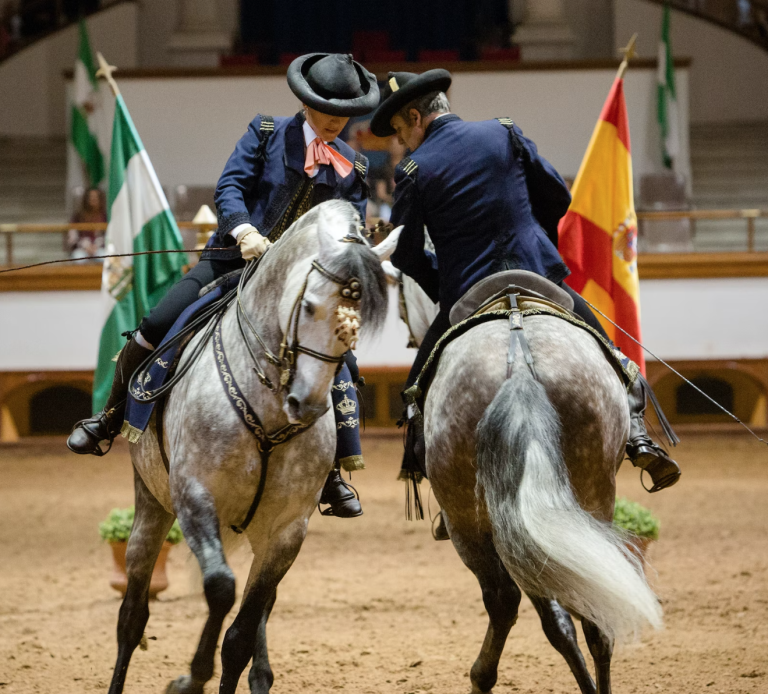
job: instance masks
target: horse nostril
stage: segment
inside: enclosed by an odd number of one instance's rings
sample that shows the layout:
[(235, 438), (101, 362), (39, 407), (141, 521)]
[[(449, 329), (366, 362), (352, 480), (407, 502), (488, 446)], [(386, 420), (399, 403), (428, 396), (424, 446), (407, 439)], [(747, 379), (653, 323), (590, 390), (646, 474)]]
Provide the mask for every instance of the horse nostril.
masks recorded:
[(289, 394), (287, 398), (287, 403), (292, 414), (297, 417), (300, 413), (301, 403), (298, 397), (293, 394)]

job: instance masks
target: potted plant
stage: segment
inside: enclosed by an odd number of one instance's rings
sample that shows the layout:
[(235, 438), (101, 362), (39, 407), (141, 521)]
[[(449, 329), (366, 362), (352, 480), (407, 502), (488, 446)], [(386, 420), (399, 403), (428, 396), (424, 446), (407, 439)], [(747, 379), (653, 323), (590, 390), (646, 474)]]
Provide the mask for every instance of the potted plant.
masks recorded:
[[(115, 508), (111, 510), (105, 521), (99, 524), (99, 532), (102, 539), (110, 543), (112, 550), (114, 563), (110, 586), (124, 595), (127, 589), (126, 556), (127, 542), (133, 526), (135, 509), (131, 507), (122, 509)], [(149, 591), (150, 598), (154, 598), (169, 585), (165, 567), (168, 553), (172, 546), (179, 543), (183, 540), (183, 535), (177, 519), (175, 520), (163, 544), (152, 574)]]
[(619, 497), (615, 499), (614, 524), (627, 535), (627, 546), (643, 560), (650, 542), (658, 539), (660, 523), (650, 510), (638, 503), (629, 500), (623, 497)]

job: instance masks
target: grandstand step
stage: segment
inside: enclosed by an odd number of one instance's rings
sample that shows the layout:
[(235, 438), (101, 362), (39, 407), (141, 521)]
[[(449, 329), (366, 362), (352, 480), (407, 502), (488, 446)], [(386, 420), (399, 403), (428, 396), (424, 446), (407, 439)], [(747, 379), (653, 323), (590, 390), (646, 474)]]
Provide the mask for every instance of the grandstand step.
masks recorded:
[[(67, 144), (65, 138), (1, 137), (0, 142), (0, 223), (60, 223), (67, 220), (66, 203)], [(60, 256), (62, 247), (60, 238), (55, 235), (35, 235), (27, 239), (14, 241), (20, 244), (22, 256), (26, 255), (26, 247), (30, 245), (29, 252), (33, 252), (35, 245), (43, 252), (48, 253), (55, 248)]]

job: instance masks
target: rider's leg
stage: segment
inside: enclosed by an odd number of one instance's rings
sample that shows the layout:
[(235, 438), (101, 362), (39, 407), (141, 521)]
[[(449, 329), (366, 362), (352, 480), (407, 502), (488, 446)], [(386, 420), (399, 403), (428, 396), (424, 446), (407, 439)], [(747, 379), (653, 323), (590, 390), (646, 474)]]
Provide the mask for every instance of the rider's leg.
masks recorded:
[(344, 364), (334, 380), (332, 388), (332, 402), (336, 425), (337, 437), (337, 445), (334, 466), (327, 479), (319, 503), (331, 506), (324, 514), (347, 518), (359, 516), (363, 513), (360, 503), (354, 491), (342, 478), (340, 470), (352, 471), (364, 469), (359, 430), (359, 405), (353, 382), (360, 378), (355, 359), (350, 350), (346, 356)]
[[(411, 479), (416, 485), (422, 477), (426, 477), (425, 446), (424, 441), (423, 420), (408, 409), (407, 414), (407, 427), (404, 452), (400, 476), (410, 484)], [(447, 311), (440, 311), (435, 318), (427, 331), (419, 348), (405, 384), (405, 390), (411, 387), (415, 382), (438, 341), (450, 327), (449, 315)], [(436, 540), (449, 540), (450, 537), (441, 512), (438, 522), (433, 531), (433, 535)]]
[[(669, 455), (650, 438), (645, 427), (644, 416), (647, 404), (646, 389), (650, 387), (643, 377), (638, 377), (628, 392), (628, 398), (630, 413), (630, 431), (627, 446), (627, 454), (633, 465), (647, 471), (653, 481), (652, 492), (658, 491), (676, 483), (680, 477), (681, 473), (679, 466)], [(574, 312), (610, 342), (608, 337), (599, 321), (581, 296), (562, 281), (559, 286), (565, 290), (574, 299)]]
[(110, 394), (104, 409), (90, 418), (77, 423), (67, 442), (68, 447), (75, 453), (101, 455), (99, 442), (103, 440), (112, 441), (119, 432), (122, 426), (130, 378), (134, 372), (155, 347), (159, 346), (168, 331), (181, 313), (196, 300), (201, 288), (225, 273), (236, 268), (243, 261), (226, 262), (202, 260), (171, 288), (167, 294), (141, 323), (139, 332), (130, 339), (118, 356), (115, 375)]

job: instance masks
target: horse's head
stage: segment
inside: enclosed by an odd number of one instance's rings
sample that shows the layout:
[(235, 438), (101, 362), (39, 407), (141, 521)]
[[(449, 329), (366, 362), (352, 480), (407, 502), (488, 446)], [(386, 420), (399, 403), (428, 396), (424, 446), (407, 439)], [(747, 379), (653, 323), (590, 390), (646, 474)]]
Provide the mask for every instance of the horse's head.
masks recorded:
[(292, 423), (314, 420), (328, 409), (330, 384), (347, 351), (355, 347), (361, 331), (374, 332), (383, 324), (387, 309), (387, 285), (379, 258), (358, 231), (359, 218), (351, 204), (341, 201), (331, 201), (318, 206), (298, 221), (280, 242), (280, 254), (295, 259), (291, 267), (284, 266), (283, 291), (277, 306), (278, 321), (282, 336), (281, 355), (283, 360), (281, 375), (283, 410)]

